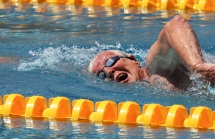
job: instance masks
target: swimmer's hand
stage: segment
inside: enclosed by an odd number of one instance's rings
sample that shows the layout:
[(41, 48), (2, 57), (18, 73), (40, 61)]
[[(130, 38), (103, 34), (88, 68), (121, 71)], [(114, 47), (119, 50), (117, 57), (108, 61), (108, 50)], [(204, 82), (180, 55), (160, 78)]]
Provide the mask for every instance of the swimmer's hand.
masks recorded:
[(202, 77), (206, 80), (210, 82), (210, 85), (214, 87), (215, 85), (215, 64), (211, 63), (201, 63), (199, 64), (198, 64), (192, 67), (192, 72), (195, 73), (202, 75), (200, 76)]

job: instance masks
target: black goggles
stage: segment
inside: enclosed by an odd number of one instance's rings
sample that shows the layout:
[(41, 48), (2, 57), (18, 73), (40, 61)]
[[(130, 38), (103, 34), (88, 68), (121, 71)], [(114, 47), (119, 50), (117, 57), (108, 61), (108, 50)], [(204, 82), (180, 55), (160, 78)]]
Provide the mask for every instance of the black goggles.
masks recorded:
[(107, 74), (102, 70), (106, 67), (110, 67), (114, 66), (117, 61), (121, 58), (126, 58), (131, 59), (128, 57), (119, 56), (115, 56), (110, 58), (106, 61), (106, 62), (102, 69), (101, 70), (97, 72), (97, 76), (102, 79), (105, 79), (114, 80), (114, 76), (110, 74)]

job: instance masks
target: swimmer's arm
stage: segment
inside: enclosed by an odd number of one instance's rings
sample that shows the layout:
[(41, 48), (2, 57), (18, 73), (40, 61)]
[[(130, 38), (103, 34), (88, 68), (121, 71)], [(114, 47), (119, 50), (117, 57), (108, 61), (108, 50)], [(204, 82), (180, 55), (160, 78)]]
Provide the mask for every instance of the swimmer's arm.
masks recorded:
[(203, 57), (202, 55), (200, 46), (198, 40), (194, 31), (186, 19), (179, 15), (177, 15), (169, 22), (167, 24), (164, 29), (165, 34), (167, 38), (167, 41), (168, 47), (172, 48), (177, 53), (180, 58), (186, 65), (188, 69), (192, 72), (196, 69), (195, 68), (196, 65), (204, 63)]
[(166, 77), (171, 75), (176, 69), (178, 64), (179, 57), (178, 55), (169, 43), (169, 42), (165, 27), (166, 28), (167, 28), (165, 25), (164, 29), (162, 29), (157, 40), (151, 47), (149, 50), (146, 60), (146, 68), (147, 72), (149, 75), (156, 74)]
[(204, 62), (199, 43), (195, 33), (190, 25), (186, 20), (186, 19), (181, 16), (176, 16), (166, 25), (165, 29), (165, 33), (167, 36), (169, 47), (172, 47), (176, 52), (179, 56), (182, 61), (186, 64), (188, 69), (189, 69), (191, 74), (194, 73), (200, 74), (203, 78), (213, 84), (215, 84), (215, 64), (211, 64), (207, 63)]
[(212, 83), (215, 83), (215, 64), (210, 64), (204, 63), (203, 57), (201, 51), (199, 43), (195, 33), (190, 25), (186, 20), (186, 19), (179, 15), (174, 17), (171, 21), (167, 23), (163, 30), (161, 32), (158, 39), (155, 43), (150, 50), (152, 50), (151, 54), (148, 59), (148, 62), (152, 62), (154, 58), (155, 57), (160, 56), (159, 52), (163, 54), (161, 55), (168, 54), (168, 50), (169, 50), (173, 49), (178, 56), (183, 62), (187, 67), (189, 69), (190, 73), (194, 73), (194, 72), (199, 74), (204, 78)]
[(162, 53), (163, 55), (168, 54), (168, 51), (172, 49), (181, 60), (186, 64), (187, 68), (191, 71), (194, 69), (197, 64), (204, 63), (200, 48), (199, 43), (194, 31), (186, 20), (186, 19), (179, 15), (177, 15), (165, 25), (164, 29), (161, 32), (157, 40), (150, 50), (152, 50), (152, 54), (149, 59), (149, 61), (158, 55), (161, 55), (158, 53)]

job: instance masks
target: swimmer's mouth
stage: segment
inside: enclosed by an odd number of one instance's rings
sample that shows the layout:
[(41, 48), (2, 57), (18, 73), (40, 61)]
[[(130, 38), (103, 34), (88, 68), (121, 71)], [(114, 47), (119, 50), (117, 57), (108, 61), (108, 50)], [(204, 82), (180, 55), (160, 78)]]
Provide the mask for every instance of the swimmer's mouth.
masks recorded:
[(121, 73), (117, 76), (116, 81), (119, 82), (126, 83), (127, 82), (126, 78), (127, 80), (128, 76), (126, 73)]

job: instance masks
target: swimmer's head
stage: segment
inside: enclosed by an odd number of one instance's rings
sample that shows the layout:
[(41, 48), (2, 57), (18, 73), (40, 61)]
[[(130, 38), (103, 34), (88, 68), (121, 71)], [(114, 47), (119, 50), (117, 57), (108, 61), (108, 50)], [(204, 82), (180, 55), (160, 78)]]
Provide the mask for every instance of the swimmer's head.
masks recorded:
[(88, 69), (91, 73), (95, 74), (100, 77), (105, 79), (112, 80), (119, 82), (125, 83), (134, 82), (142, 80), (145, 76), (145, 68), (142, 68), (139, 63), (132, 54), (127, 54), (118, 50), (108, 50), (99, 53), (93, 58), (89, 65)]

